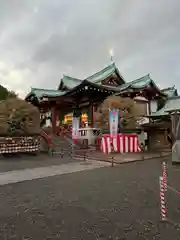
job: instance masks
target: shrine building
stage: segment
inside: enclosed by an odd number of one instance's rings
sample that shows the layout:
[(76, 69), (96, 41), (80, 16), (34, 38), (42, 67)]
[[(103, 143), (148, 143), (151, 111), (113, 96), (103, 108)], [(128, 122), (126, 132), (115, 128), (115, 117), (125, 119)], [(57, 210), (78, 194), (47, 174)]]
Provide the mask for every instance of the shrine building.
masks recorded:
[(64, 123), (70, 123), (73, 116), (80, 116), (82, 121), (87, 122), (91, 126), (93, 126), (95, 119), (95, 115), (98, 105), (102, 103), (104, 99), (111, 95), (119, 95), (123, 97), (129, 97), (135, 100), (138, 105), (140, 112), (142, 116), (150, 115), (158, 110), (158, 102), (162, 99), (177, 96), (177, 91), (174, 87), (166, 89), (160, 89), (149, 74), (127, 83), (114, 63), (112, 63), (100, 71), (84, 79), (73, 78), (69, 76), (63, 75), (56, 90), (35, 88), (31, 88), (30, 93), (26, 96), (25, 100), (37, 106), (42, 114), (51, 112), (53, 133), (56, 133), (56, 127), (62, 115)]

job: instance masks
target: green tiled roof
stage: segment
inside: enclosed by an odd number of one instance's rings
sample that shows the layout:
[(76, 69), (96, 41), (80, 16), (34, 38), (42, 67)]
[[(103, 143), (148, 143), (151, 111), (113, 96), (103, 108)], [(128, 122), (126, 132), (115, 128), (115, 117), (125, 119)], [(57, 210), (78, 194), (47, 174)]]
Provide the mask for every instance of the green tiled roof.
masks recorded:
[[(99, 85), (106, 89), (108, 88), (109, 90), (117, 93), (118, 94), (125, 91), (130, 91), (130, 89), (141, 89), (151, 84), (157, 89), (157, 91), (161, 92), (168, 95), (170, 98), (172, 93), (176, 95), (177, 94), (177, 90), (173, 87), (174, 88), (163, 89), (162, 92), (159, 88), (151, 78), (149, 74), (137, 79), (130, 82), (127, 82), (119, 86), (111, 86), (101, 85), (101, 81), (115, 73), (120, 75), (118, 76), (122, 77), (121, 76), (118, 70), (115, 65), (115, 63), (112, 63), (112, 64), (108, 66), (99, 72), (96, 73), (89, 77), (84, 80), (79, 79), (75, 78), (65, 75), (62, 77), (60, 85), (66, 86), (68, 90), (69, 91), (52, 90), (46, 89), (32, 88), (31, 91), (26, 98), (33, 94), (41, 101), (41, 97), (46, 96), (52, 97), (61, 96), (70, 91), (73, 91), (73, 89), (85, 83), (87, 84), (89, 81), (89, 83), (94, 85), (94, 87), (99, 87)], [(124, 82), (123, 78), (122, 81)]]
[[(150, 84), (154, 85), (155, 89), (156, 88), (159, 92), (160, 90), (153, 80), (151, 78), (149, 74), (130, 82), (125, 83), (119, 86), (113, 86), (101, 85), (96, 82), (94, 82), (90, 79), (89, 78), (84, 80), (85, 81), (81, 81), (81, 84), (79, 84), (75, 87), (79, 87), (78, 86), (86, 83), (87, 84), (93, 84), (94, 87), (98, 87), (100, 86), (105, 89), (109, 89), (111, 91), (116, 92), (116, 94), (117, 94), (121, 93), (125, 91), (129, 91), (131, 89), (141, 89), (149, 85)], [(74, 89), (70, 90), (73, 91), (73, 90)]]
[[(162, 91), (159, 88), (151, 78), (149, 74), (148, 74), (144, 76), (135, 80), (128, 82), (125, 83), (119, 86), (110, 86), (102, 85), (102, 87), (107, 88), (115, 92), (120, 92), (118, 93), (131, 89), (141, 89), (149, 85), (150, 84), (154, 85), (154, 86), (158, 91)], [(97, 83), (95, 80), (94, 81), (95, 77), (93, 76), (97, 76), (97, 74), (94, 75), (86, 79), (85, 80), (85, 81), (96, 85), (97, 84), (99, 85), (99, 81), (103, 80), (101, 78), (100, 80), (99, 74), (98, 76), (96, 79), (96, 80), (99, 79)], [(84, 81), (77, 79), (76, 78), (76, 87), (84, 82)], [(66, 81), (71, 80), (68, 82), (75, 84), (73, 81), (71, 81), (72, 78), (67, 76)], [(109, 74), (110, 76), (112, 73), (112, 71), (110, 71), (111, 68), (111, 70), (114, 69), (109, 67), (113, 65), (111, 65), (107, 67), (109, 70)], [(75, 88), (73, 86), (75, 85), (71, 85), (72, 87), (71, 89)], [(107, 71), (104, 72), (107, 74)], [(102, 74), (101, 76), (103, 76)], [(107, 75), (106, 76), (107, 78)], [(70, 83), (69, 84), (70, 86)]]
[(160, 90), (153, 80), (151, 78), (149, 74), (146, 75), (138, 79), (134, 80), (130, 82), (125, 83), (118, 87), (116, 87), (117, 90), (121, 92), (122, 91), (124, 91), (130, 88), (134, 89), (138, 89), (139, 87), (139, 89), (143, 88), (151, 83), (152, 84), (160, 91)]
[[(150, 77), (150, 75), (149, 74), (137, 79), (130, 82), (125, 83), (120, 86), (116, 87), (118, 86), (112, 87), (114, 86), (109, 86), (113, 91), (113, 89), (116, 91), (123, 91), (129, 88), (142, 88), (152, 83), (159, 89), (154, 82)], [(116, 66), (112, 64), (113, 65), (110, 65), (106, 68), (102, 70), (102, 71), (91, 76), (86, 79), (85, 80), (91, 83), (97, 84), (104, 79), (111, 75), (112, 75), (115, 70), (113, 66)], [(68, 76), (64, 76), (63, 81), (66, 82), (65, 86), (69, 86), (70, 89), (72, 89), (82, 83), (83, 81), (79, 79), (75, 79)], [(104, 86), (105, 88), (105, 85), (101, 85)]]
[(57, 90), (44, 89), (36, 88), (31, 88), (31, 91), (26, 98), (31, 95), (35, 95), (39, 101), (40, 100), (41, 100), (42, 97), (56, 97), (64, 95), (67, 92), (64, 92)]
[(165, 111), (165, 107), (164, 107), (158, 111), (153, 113), (148, 116), (151, 117), (157, 117), (164, 116), (168, 115), (168, 112)]
[(178, 93), (176, 88), (175, 87), (175, 86), (167, 88), (160, 90), (169, 97), (172, 98), (170, 97), (174, 97), (178, 96)]
[(168, 115), (168, 112), (173, 111), (179, 111), (180, 109), (180, 98), (178, 95), (177, 97), (173, 97), (168, 99), (164, 107), (158, 111), (154, 113), (153, 113), (149, 116), (154, 117), (163, 116)]
[(75, 78), (65, 75), (64, 74), (61, 80), (61, 81), (64, 85), (65, 86), (69, 89), (71, 89), (75, 87), (80, 84), (81, 84), (82, 80)]
[(124, 81), (115, 64), (116, 63), (111, 63), (113, 64), (109, 65), (100, 71), (86, 78), (85, 80), (87, 80), (93, 83), (98, 83), (110, 76), (114, 73), (117, 72), (122, 79)]
[(131, 87), (134, 88), (142, 88), (146, 86), (151, 83), (154, 83), (155, 84), (153, 80), (151, 79), (149, 74), (147, 75), (146, 75), (142, 77), (131, 82)]
[(112, 63), (100, 71), (82, 80), (80, 79), (79, 79), (64, 75), (63, 76), (60, 83), (60, 86), (62, 82), (68, 89), (72, 89), (82, 83), (83, 80), (85, 80), (89, 81), (89, 82), (98, 84), (102, 82), (101, 81), (112, 75), (114, 72), (118, 73), (122, 80), (124, 83), (124, 81), (115, 64), (116, 63)]
[(176, 96), (178, 97), (169, 98), (169, 99), (166, 104), (165, 106), (165, 110), (166, 112), (173, 111), (177, 111), (175, 110), (179, 111), (180, 109), (180, 96)]

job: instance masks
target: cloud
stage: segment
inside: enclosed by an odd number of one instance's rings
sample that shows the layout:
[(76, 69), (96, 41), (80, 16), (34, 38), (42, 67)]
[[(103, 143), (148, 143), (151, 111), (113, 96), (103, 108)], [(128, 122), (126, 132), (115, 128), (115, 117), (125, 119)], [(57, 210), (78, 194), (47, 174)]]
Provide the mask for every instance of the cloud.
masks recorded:
[(180, 3), (178, 0), (168, 1), (161, 0), (157, 1), (141, 0), (133, 1), (128, 0), (124, 1), (114, 0), (78, 0), (74, 1), (68, 0), (53, 0), (49, 1), (39, 0), (16, 0), (12, 1), (0, 0), (0, 51), (1, 61), (4, 67), (0, 66), (0, 74), (1, 82), (7, 85), (11, 88), (24, 94), (30, 89), (30, 86), (56, 88), (63, 73), (78, 77), (85, 77), (99, 70), (110, 63), (109, 49), (114, 49), (114, 58), (119, 69), (126, 80), (132, 80), (145, 74), (150, 73), (157, 83), (164, 87), (175, 84), (180, 90), (179, 75), (180, 32), (178, 30), (180, 26)]

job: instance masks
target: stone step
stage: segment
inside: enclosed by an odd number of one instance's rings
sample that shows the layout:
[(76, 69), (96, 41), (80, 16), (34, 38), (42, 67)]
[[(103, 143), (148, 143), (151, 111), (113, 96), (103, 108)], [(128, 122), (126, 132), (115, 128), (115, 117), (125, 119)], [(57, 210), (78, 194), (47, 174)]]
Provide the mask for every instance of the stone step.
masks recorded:
[(77, 147), (73, 142), (73, 141), (68, 139), (67, 137), (61, 136), (55, 136), (54, 138), (53, 136), (53, 141), (55, 145), (60, 145), (58, 144), (62, 145), (71, 146), (74, 145), (72, 146)]

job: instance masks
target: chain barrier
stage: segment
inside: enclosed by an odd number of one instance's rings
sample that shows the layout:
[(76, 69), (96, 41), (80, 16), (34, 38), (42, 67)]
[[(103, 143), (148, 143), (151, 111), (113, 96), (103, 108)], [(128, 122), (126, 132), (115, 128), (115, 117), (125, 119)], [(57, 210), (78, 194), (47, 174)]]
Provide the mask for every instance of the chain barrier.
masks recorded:
[(169, 190), (173, 192), (178, 196), (180, 196), (180, 191), (173, 187), (168, 184), (168, 169), (167, 164), (166, 162), (162, 162), (162, 172), (160, 177), (159, 175), (159, 182), (160, 196), (160, 200), (161, 220), (164, 221), (171, 223), (175, 225), (180, 226), (180, 224), (175, 222), (170, 219), (169, 220), (168, 214), (167, 207), (166, 207), (168, 203), (167, 194), (167, 193)]
[(90, 161), (94, 161), (109, 162), (112, 167), (114, 167), (115, 163), (115, 156), (113, 155), (114, 156), (105, 155), (101, 154), (100, 156), (97, 155), (98, 153), (95, 146), (94, 149), (85, 148), (85, 147), (80, 149), (72, 146), (70, 149), (66, 149), (62, 148), (58, 150), (60, 151), (52, 151), (52, 156), (60, 156), (60, 158), (71, 158), (74, 160), (79, 160), (85, 162)]

